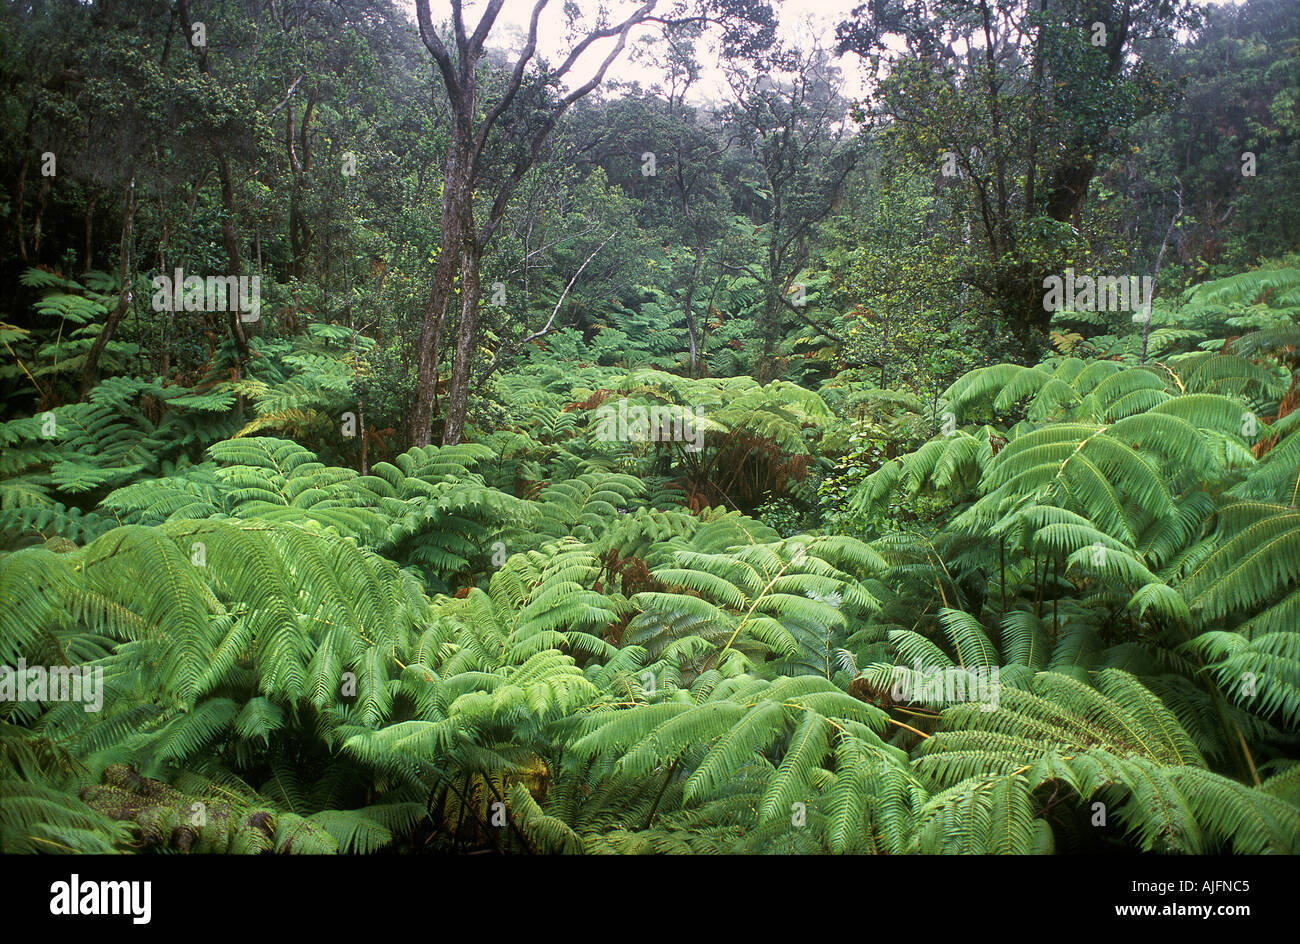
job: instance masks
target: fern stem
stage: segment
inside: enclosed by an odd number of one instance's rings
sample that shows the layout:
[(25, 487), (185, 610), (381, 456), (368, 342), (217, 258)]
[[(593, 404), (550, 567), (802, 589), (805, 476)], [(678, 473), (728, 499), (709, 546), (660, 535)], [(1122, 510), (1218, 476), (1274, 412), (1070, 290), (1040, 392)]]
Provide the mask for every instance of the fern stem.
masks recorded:
[(10, 354), (23, 372), (33, 384), (39, 394), (44, 398), (48, 397), (46, 392), (42, 390), (37, 382), (7, 341), (6, 340), (5, 345)]
[(936, 711), (929, 711), (907, 708), (897, 705), (890, 706), (894, 710), (916, 716), (933, 720), (940, 716), (940, 712)]
[[(1225, 748), (1232, 741), (1232, 735), (1222, 696), (1217, 685), (1206, 670), (1208, 667), (1203, 657), (1193, 649), (1193, 656), (1199, 667), (1195, 674), (1200, 680), (1210, 697), (1225, 735)], [(1259, 780), (1252, 757), (1242, 735), (1239, 725), (1232, 721), (1232, 727), (1236, 729), (1244, 754), (1236, 759), (1239, 771), (1241, 770), (1240, 761), (1244, 759), (1248, 771), (1258, 786)], [(1186, 641), (1190, 644), (1192, 637), (1186, 626), (1178, 623), (1178, 627)]]
[(1057, 638), (1059, 634), (1059, 622), (1058, 618), (1059, 608), (1059, 576), (1060, 564), (1059, 559), (1053, 559), (1052, 564), (1053, 613), (1052, 614), (1053, 639)]
[[(483, 779), (485, 783), (495, 799), (502, 804), (503, 808), (507, 810), (506, 822), (509, 829), (519, 840), (522, 847), (526, 853), (530, 855), (534, 854), (533, 850), (522, 833), (518, 828), (514, 821), (514, 817), (509, 815), (507, 807), (501, 795), (496, 791), (495, 787), (492, 783), (490, 777), (485, 775)], [(508, 833), (507, 835), (507, 843), (509, 842)]]
[(61, 843), (48, 839), (36, 836), (30, 837), (33, 842), (44, 843), (53, 846), (70, 854), (76, 854), (82, 851)]
[(757, 596), (749, 609), (727, 642), (717, 655), (710, 667), (716, 666), (722, 657), (732, 644), (743, 627), (749, 620), (757, 606), (775, 583), (793, 562), (793, 558), (787, 561)]
[(1039, 576), (1039, 556), (1036, 551), (1034, 558), (1034, 583), (1035, 587), (1034, 602), (1034, 610), (1035, 618), (1041, 619), (1042, 583)]
[(888, 718), (889, 723), (890, 723), (914, 733), (925, 739), (929, 739), (931, 735), (925, 733), (905, 723), (892, 718)]
[(465, 778), (465, 792), (456, 791), (461, 798), (460, 808), (458, 812), (456, 825), (452, 836), (454, 848), (458, 851), (460, 850), (460, 837), (461, 829), (468, 804), (468, 799), (467, 794), (471, 787), (472, 781), (472, 777), (467, 774)]
[[(448, 789), (455, 793), (460, 800), (459, 813), (455, 830), (452, 835), (453, 846), (459, 851), (459, 834), (463, 819), (464, 813), (469, 804), (469, 798), (455, 786), (454, 778), (444, 777)], [(434, 813), (433, 797), (438, 788), (436, 782), (426, 804), (426, 811), (434, 828), (434, 832), (430, 837), (430, 842), (442, 826), (433, 819)], [(466, 776), (466, 791), (470, 787), (471, 777)], [(440, 811), (445, 804), (440, 802), (438, 806)], [(493, 841), (495, 846), (495, 838), (491, 837)]]
[(1243, 753), (1248, 765), (1251, 776), (1256, 787), (1262, 786), (1252, 755), (1239, 725), (1234, 722), (1234, 724)]
[(1007, 610), (1005, 587), (1005, 537), (1001, 537), (999, 543), (1000, 594), (1001, 600), (1001, 612), (1004, 618)]
[(661, 800), (665, 793), (681, 761), (681, 754), (674, 761), (662, 783), (649, 811), (643, 830), (648, 830), (651, 826)]

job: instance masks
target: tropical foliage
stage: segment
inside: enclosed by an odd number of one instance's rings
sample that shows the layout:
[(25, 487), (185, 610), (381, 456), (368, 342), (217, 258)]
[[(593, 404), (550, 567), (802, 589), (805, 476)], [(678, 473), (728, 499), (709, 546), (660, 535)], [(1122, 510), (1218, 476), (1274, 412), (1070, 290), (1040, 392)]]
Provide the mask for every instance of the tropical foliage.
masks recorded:
[[(190, 43), (194, 4), (52, 2), (0, 6), (5, 145), (0, 151), (0, 449), (0, 853), (1239, 853), (1300, 853), (1300, 260), (1295, 251), (1297, 25), (1279, 0), (1215, 6), (1116, 0), (1125, 27), (1089, 43), (1094, 4), (950, 4), (873, 0), (819, 38), (789, 43), (771, 5), (753, 0), (634, 4), (623, 29), (614, 4), (542, 4), (550, 26), (636, 47), (635, 83), (603, 72), (586, 88), (565, 71), (578, 59), (513, 48), (505, 3), (468, 4), (483, 30), (388, 3), (210, 4), (202, 12), (212, 46)], [(179, 271), (260, 279), (260, 313), (152, 303), (155, 279)], [(1153, 284), (1144, 305), (1044, 304), (1044, 278), (1068, 268)], [(851, 102), (839, 65), (866, 63), (869, 94)], [(719, 41), (718, 102), (694, 43)]]
[[(1209, 303), (1255, 327), (1224, 347), (1189, 331), (1173, 351), (1145, 363), (1056, 355), (1033, 367), (997, 364), (959, 377), (938, 404), (956, 423), (865, 475), (845, 503), (859, 536), (815, 528), (784, 537), (740, 504), (755, 495), (807, 493), (803, 474), (861, 420), (833, 412), (818, 393), (780, 381), (692, 380), (647, 369), (525, 367), (503, 379), (504, 405), (522, 418), (472, 444), (412, 449), (367, 471), (328, 465), (300, 444), (245, 428), (190, 457), (176, 428), (197, 438), (229, 429), (199, 396), (120, 379), (103, 382), (87, 403), (53, 409), (54, 436), (41, 437), (40, 416), (6, 422), (5, 551), (0, 557), (0, 663), (78, 667), (102, 674), (102, 708), (40, 699), (5, 707), (2, 833), (6, 849), (322, 852), (486, 845), (506, 851), (1046, 852), (1121, 846), (1161, 851), (1297, 852), (1300, 831), (1294, 743), (1300, 728), (1300, 520), (1293, 504), (1300, 475), (1285, 297), (1294, 269), (1201, 285), (1168, 319), (1199, 324)], [(616, 402), (667, 422), (696, 406), (703, 447), (665, 434), (602, 440), (600, 410)], [(898, 530), (886, 510), (895, 495), (933, 497), (942, 513)], [(915, 405), (867, 388), (855, 401), (901, 418)], [(148, 422), (140, 405), (153, 399), (163, 418)]]

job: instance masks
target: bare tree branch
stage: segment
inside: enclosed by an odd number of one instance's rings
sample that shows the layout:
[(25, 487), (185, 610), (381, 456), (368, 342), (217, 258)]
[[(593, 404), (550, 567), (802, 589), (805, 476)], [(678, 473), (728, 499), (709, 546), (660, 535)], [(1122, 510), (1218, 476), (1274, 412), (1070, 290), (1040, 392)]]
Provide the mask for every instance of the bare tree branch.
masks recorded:
[(1148, 335), (1150, 326), (1152, 305), (1156, 282), (1169, 241), (1179, 220), (1182, 216), (1184, 211), (1183, 202), (1183, 186), (1180, 178), (1174, 177), (1178, 184), (1176, 192), (1178, 207), (1168, 227), (1156, 259), (1151, 280), (1150, 292), (1146, 301), (1145, 317), (1143, 323), (1139, 364), (1144, 364), (1147, 352)]
[(609, 235), (584, 261), (571, 278), (556, 303), (546, 323), (542, 328), (523, 339), (515, 345), (501, 345), (476, 385), (476, 389), (481, 387), (498, 367), (502, 352), (509, 347), (520, 349), (529, 343), (550, 333), (555, 319), (570, 291), (587, 266), (601, 250), (618, 233), (614, 232)]
[(416, 0), (416, 9), (420, 35), (422, 40), (437, 64), (450, 97), (454, 100), (459, 99), (461, 92), (461, 86), (455, 71), (450, 54), (433, 27), (429, 7), (429, 0)]
[(471, 155), (471, 162), (476, 165), (478, 158), (486, 144), (487, 137), (496, 122), (513, 101), (521, 85), (525, 68), (535, 53), (538, 27), (540, 14), (550, 0), (538, 0), (534, 7), (531, 15), (526, 44), (515, 64), (510, 80), (502, 97), (486, 116), (477, 135)]
[(267, 117), (273, 115), (288, 103), (292, 97), (296, 88), (305, 76), (300, 74), (292, 83), (283, 99), (274, 107), (270, 111), (266, 113)]

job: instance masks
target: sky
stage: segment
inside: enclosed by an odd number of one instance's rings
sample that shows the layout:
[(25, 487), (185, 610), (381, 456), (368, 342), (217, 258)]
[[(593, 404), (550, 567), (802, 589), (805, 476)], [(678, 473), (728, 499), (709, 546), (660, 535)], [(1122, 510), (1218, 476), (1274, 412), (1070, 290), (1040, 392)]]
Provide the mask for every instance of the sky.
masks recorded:
[[(836, 24), (850, 18), (852, 9), (865, 0), (774, 0), (778, 16), (778, 33), (786, 42), (802, 44), (811, 36), (819, 38), (825, 47), (834, 47)], [(525, 38), (534, 0), (506, 0), (487, 45), (517, 51)], [(539, 20), (539, 52), (558, 62), (568, 50), (562, 0), (551, 0)], [(632, 61), (626, 50), (607, 72), (607, 80), (638, 81), (647, 86), (658, 80), (658, 75)], [(716, 100), (724, 97), (726, 85), (717, 66), (706, 61), (705, 53), (701, 49), (701, 61), (704, 67), (698, 93)], [(615, 42), (611, 39), (594, 45), (573, 69), (574, 76), (582, 81), (590, 77)], [(865, 94), (866, 80), (853, 56), (847, 56), (839, 63), (844, 73), (846, 93), (852, 98)], [(447, 0), (430, 0), (431, 15), (435, 23), (450, 21), (451, 4)], [(466, 0), (464, 7), (468, 31), (477, 23), (485, 4), (484, 0)], [(632, 0), (609, 0), (612, 22), (620, 12), (625, 15), (640, 5)], [(597, 4), (584, 0), (576, 0), (583, 13), (594, 10)], [(414, 0), (401, 0), (414, 21)], [(652, 28), (644, 27), (633, 37), (654, 35)]]
[[(836, 24), (851, 18), (851, 11), (865, 0), (773, 0), (778, 16), (778, 34), (789, 44), (804, 45), (811, 36), (819, 39), (824, 47), (834, 48)], [(488, 42), (489, 46), (514, 51), (522, 46), (534, 0), (506, 0)], [(555, 63), (568, 52), (563, 0), (551, 0), (539, 20), (538, 51)], [(854, 99), (866, 97), (868, 90), (868, 73), (858, 57), (849, 54), (839, 60), (844, 82), (844, 94)], [(646, 87), (659, 79), (656, 73), (633, 61), (626, 51), (609, 69), (606, 80), (641, 82)], [(702, 50), (703, 75), (693, 97), (720, 100), (726, 97), (726, 87), (720, 68), (706, 60)], [(594, 45), (575, 66), (572, 74), (577, 82), (589, 78), (615, 42), (611, 39)], [(479, 21), (486, 0), (464, 0), (464, 14), (469, 30)], [(640, 4), (637, 0), (608, 0), (612, 23), (621, 14), (626, 15)], [(431, 0), (430, 9), (435, 24), (450, 20), (450, 0)], [(593, 0), (576, 0), (576, 4), (586, 15), (599, 7)], [(399, 0), (415, 21), (414, 0)], [(649, 27), (644, 27), (633, 37), (653, 35)], [(1240, 2), (1236, 0), (1207, 0), (1212, 4)]]

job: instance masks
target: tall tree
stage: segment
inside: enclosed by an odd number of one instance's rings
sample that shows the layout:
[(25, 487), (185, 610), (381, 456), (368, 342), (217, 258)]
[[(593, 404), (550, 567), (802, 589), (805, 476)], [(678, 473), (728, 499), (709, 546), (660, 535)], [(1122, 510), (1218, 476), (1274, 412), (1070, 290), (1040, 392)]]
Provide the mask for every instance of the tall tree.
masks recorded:
[(871, 0), (839, 27), (840, 48), (858, 53), (877, 69), (889, 66), (872, 109), (894, 127), (896, 142), (909, 158), (961, 183), (967, 193), (967, 212), (983, 248), (965, 274), (965, 281), (985, 293), (995, 310), (1010, 320), (1026, 346), (1036, 345), (1051, 317), (1042, 304), (1042, 280), (1078, 241), (1082, 207), (1103, 159), (1120, 151), (1133, 120), (1172, 104), (1173, 85), (1134, 53), (1151, 41), (1171, 42), (1175, 32), (1199, 22), (1195, 7), (1184, 0), (964, 0), (954, 3), (931, 0)]
[(770, 360), (789, 314), (832, 342), (841, 340), (832, 327), (809, 316), (803, 294), (795, 289), (795, 280), (807, 264), (818, 226), (830, 214), (841, 197), (843, 185), (859, 154), (845, 128), (848, 106), (839, 93), (839, 72), (824, 49), (815, 44), (805, 50), (786, 51), (779, 71), (756, 75), (732, 64), (727, 73), (734, 99), (725, 111), (725, 122), (753, 162), (766, 203), (762, 211), (762, 263), (734, 268), (758, 280), (764, 291), (761, 319), (764, 373), (770, 370)]
[[(443, 331), (450, 302), (456, 293), (460, 307), (442, 433), (443, 444), (459, 443), (463, 434), (478, 321), (481, 261), (508, 208), (512, 194), (532, 166), (559, 118), (577, 101), (596, 89), (625, 47), (634, 28), (651, 22), (667, 27), (700, 22), (718, 14), (730, 24), (751, 23), (758, 31), (747, 35), (733, 28), (727, 40), (732, 50), (760, 49), (773, 33), (773, 17), (767, 4), (742, 0), (705, 0), (689, 13), (683, 0), (677, 0), (666, 15), (657, 15), (658, 0), (646, 0), (621, 19), (608, 20), (608, 11), (601, 6), (596, 26), (579, 35), (560, 64), (552, 69), (543, 61), (535, 62), (539, 21), (550, 0), (537, 0), (531, 11), (525, 42), (499, 87), (489, 90), (480, 68), (486, 42), (504, 5), (504, 0), (489, 0), (476, 27), (468, 29), (461, 0), (451, 0), (451, 49), (434, 26), (428, 0), (416, 0), (420, 36), (433, 59), (450, 107), (451, 125), (446, 149), (441, 222), (441, 248), (424, 310), (417, 350), (417, 374), (411, 416), (411, 440), (419, 446), (431, 442)], [(601, 40), (612, 40), (612, 46), (589, 78), (566, 91), (560, 88), (584, 54)], [(489, 208), (480, 223), (474, 213), (480, 197)]]

